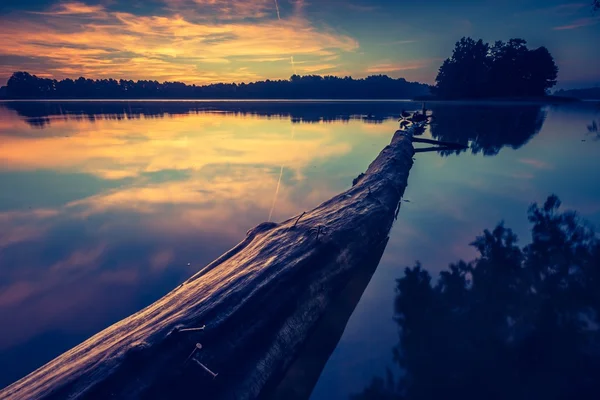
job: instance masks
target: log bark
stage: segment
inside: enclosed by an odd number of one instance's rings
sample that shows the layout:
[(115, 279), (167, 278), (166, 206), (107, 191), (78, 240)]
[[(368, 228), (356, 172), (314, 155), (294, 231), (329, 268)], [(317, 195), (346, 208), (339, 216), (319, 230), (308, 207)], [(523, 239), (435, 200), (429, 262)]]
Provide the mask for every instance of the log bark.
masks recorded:
[[(345, 323), (377, 264), (387, 241), (398, 205), (405, 191), (414, 153), (410, 131), (396, 131), (390, 144), (384, 148), (353, 187), (309, 211), (298, 221), (296, 216), (280, 223), (263, 223), (250, 230), (242, 242), (155, 303), (109, 327), (1, 391), (1, 399), (64, 399), (157, 398), (253, 399), (287, 392), (297, 382), (313, 385), (327, 359), (319, 345), (328, 324), (345, 291), (352, 290), (354, 294), (337, 326)], [(219, 375), (214, 379), (194, 362), (185, 362), (197, 343), (203, 344), (195, 358)], [(298, 374), (311, 351), (321, 356), (313, 372)], [(333, 338), (329, 337), (325, 352), (331, 352), (343, 331), (335, 328)], [(362, 286), (353, 284), (355, 277), (363, 275)], [(205, 330), (180, 331), (205, 325)]]

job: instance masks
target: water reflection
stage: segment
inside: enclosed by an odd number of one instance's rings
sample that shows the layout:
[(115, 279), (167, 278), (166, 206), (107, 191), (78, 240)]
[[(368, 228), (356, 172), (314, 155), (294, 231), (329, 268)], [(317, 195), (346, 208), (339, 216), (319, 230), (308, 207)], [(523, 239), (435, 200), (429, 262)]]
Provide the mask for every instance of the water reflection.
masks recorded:
[[(431, 128), (431, 135), (438, 140), (459, 143), (463, 145), (470, 145), (470, 151), (475, 154), (482, 153), (487, 156), (498, 154), (503, 147), (509, 147), (513, 149), (517, 149), (523, 146), (535, 135), (539, 133), (546, 117), (546, 109), (537, 105), (522, 105), (518, 106), (502, 105), (474, 105), (456, 105), (432, 106), (432, 110), (435, 116), (435, 120)], [(445, 151), (444, 155), (455, 154), (468, 150)]]
[(600, 116), (597, 104), (583, 104), (545, 107), (546, 117), (540, 132), (519, 149), (504, 146), (497, 155), (490, 157), (468, 151), (452, 157), (441, 157), (435, 153), (417, 154), (405, 196), (411, 203), (403, 203), (397, 222), (392, 230), (389, 244), (380, 264), (352, 316), (336, 349), (330, 358), (311, 396), (311, 400), (345, 398), (363, 391), (370, 383), (373, 376), (380, 376), (385, 383), (386, 368), (392, 361), (390, 350), (398, 343), (398, 325), (392, 321), (394, 298), (395, 280), (402, 275), (402, 265), (412, 265), (419, 259), (433, 276), (446, 266), (449, 260), (471, 260), (477, 256), (475, 249), (467, 245), (480, 233), (481, 227), (492, 226), (502, 219), (524, 240), (529, 236), (530, 228), (524, 211), (533, 199), (543, 199), (553, 192), (560, 193), (566, 208), (577, 210), (596, 226), (600, 226), (600, 186), (596, 185), (596, 172), (600, 166), (597, 142), (584, 141), (590, 121)]
[(360, 395), (350, 396), (354, 399), (428, 399), (453, 398), (470, 399), (495, 398), (597, 399), (600, 383), (597, 378), (600, 371), (600, 239), (586, 221), (580, 219), (575, 212), (559, 212), (560, 202), (556, 196), (550, 196), (542, 206), (533, 205), (528, 212), (532, 236), (530, 245), (518, 248), (516, 235), (502, 224), (478, 237), (472, 244), (477, 250), (478, 258), (472, 262), (458, 261), (441, 273), (436, 281), (419, 265), (405, 270), (405, 275), (397, 280), (394, 319), (398, 325), (400, 342), (393, 350), (393, 358), (400, 368), (398, 379), (390, 369), (385, 378), (375, 378)]
[[(143, 108), (135, 119), (108, 118), (103, 107), (77, 102), (68, 106), (89, 109), (85, 118), (57, 117), (50, 113), (59, 105), (40, 103), (36, 107), (51, 107), (46, 116), (52, 122), (33, 129), (29, 120), (10, 108), (0, 108), (0, 268), (0, 386), (4, 386), (110, 324), (148, 305), (241, 240), (249, 228), (267, 220), (274, 204), (272, 220), (280, 220), (314, 206), (343, 190), (389, 141), (393, 127), (365, 123), (346, 114), (347, 122), (332, 124), (304, 124), (296, 130), (287, 119), (251, 114), (239, 115), (216, 111), (169, 114), (169, 118), (155, 118), (153, 112)], [(323, 114), (334, 115), (338, 111), (332, 110)]]
[(595, 121), (597, 120), (593, 120), (591, 124), (587, 126), (588, 132), (588, 133), (592, 135), (593, 140), (600, 140), (600, 133), (598, 127), (598, 123)]
[[(389, 141), (401, 109), (418, 109), (421, 103), (383, 103), (219, 104), (163, 102), (143, 105), (137, 102), (27, 103), (0, 104), (0, 332), (0, 386), (4, 386), (114, 322), (149, 304), (241, 240), (248, 229), (268, 219), (272, 204), (275, 222), (309, 209), (349, 186)], [(585, 105), (539, 109), (538, 115), (547, 115), (542, 127), (532, 123), (534, 111), (527, 111), (521, 139), (486, 138), (484, 132), (468, 138), (480, 153), (465, 152), (456, 157), (441, 157), (435, 153), (419, 154), (410, 176), (407, 197), (383, 258), (318, 382), (313, 398), (342, 398), (359, 391), (389, 360), (389, 350), (397, 340), (396, 328), (388, 322), (393, 293), (389, 285), (398, 274), (394, 268), (420, 259), (427, 265), (440, 265), (448, 259), (468, 258), (471, 254), (463, 246), (478, 230), (504, 216), (517, 231), (526, 224), (515, 217), (527, 202), (555, 190), (564, 194), (566, 203), (600, 223), (599, 188), (591, 183), (600, 164), (595, 143), (583, 143), (590, 121), (598, 119), (598, 107)], [(428, 137), (441, 129), (450, 141), (462, 137), (462, 127), (444, 131), (443, 123), (456, 124), (457, 107), (431, 104), (440, 117)], [(484, 114), (491, 124), (507, 111), (489, 111), (463, 106)], [(493, 157), (480, 157), (489, 149), (502, 149)], [(46, 121), (43, 125), (31, 126), (36, 117)], [(527, 143), (516, 151), (514, 143)]]
[[(215, 101), (164, 102), (160, 101), (52, 102), (23, 102), (5, 102), (6, 107), (13, 110), (32, 126), (43, 128), (59, 121), (73, 120), (77, 121), (128, 120), (172, 118), (178, 116), (203, 114), (209, 112), (235, 116), (255, 116), (290, 120), (295, 123), (347, 122), (353, 120), (359, 120), (371, 124), (380, 124), (398, 117), (402, 109), (421, 108), (417, 104), (409, 102), (402, 103), (386, 101), (365, 103), (349, 101), (315, 102), (308, 101), (302, 102), (281, 101), (277, 102), (249, 101), (245, 102)], [(471, 151), (476, 154), (495, 155), (504, 147), (517, 149), (527, 143), (542, 128), (546, 114), (546, 108), (538, 105), (484, 104), (446, 104), (433, 102), (430, 107), (435, 115), (435, 122), (431, 128), (431, 136), (438, 140), (458, 143), (471, 146)], [(457, 154), (467, 150), (442, 151), (442, 155)]]
[[(362, 120), (366, 123), (380, 123), (398, 116), (401, 105), (396, 101), (374, 101), (370, 102), (358, 101), (280, 101), (276, 102), (258, 101), (106, 101), (102, 102), (60, 101), (52, 102), (14, 101), (4, 103), (6, 107), (15, 111), (32, 126), (43, 128), (55, 121), (68, 119), (93, 121), (98, 120), (122, 120), (147, 118), (161, 118), (209, 112), (217, 112), (231, 115), (260, 116), (289, 119), (294, 123), (314, 123), (339, 121)], [(402, 102), (402, 104), (414, 106), (411, 102)]]

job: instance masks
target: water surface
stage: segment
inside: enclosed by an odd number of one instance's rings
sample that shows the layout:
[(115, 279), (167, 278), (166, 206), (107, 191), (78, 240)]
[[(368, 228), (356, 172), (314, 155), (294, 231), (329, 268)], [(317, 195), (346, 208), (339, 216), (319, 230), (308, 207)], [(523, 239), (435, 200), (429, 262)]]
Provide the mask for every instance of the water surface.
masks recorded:
[[(0, 327), (0, 387), (5, 386), (116, 321), (153, 302), (241, 240), (248, 229), (269, 219), (278, 221), (308, 209), (349, 187), (390, 139), (397, 126), (397, 117), (402, 109), (417, 109), (421, 104), (406, 102), (22, 102), (0, 103)], [(587, 129), (593, 120), (600, 121), (600, 109), (597, 102), (563, 106), (431, 104), (437, 122), (425, 136), (468, 144), (472, 147), (461, 153), (417, 153), (403, 205), (383, 258), (313, 391), (312, 399), (345, 398), (364, 389), (374, 375), (384, 376), (385, 368), (393, 364), (391, 350), (398, 340), (396, 324), (392, 320), (395, 279), (401, 276), (403, 268), (419, 260), (433, 273), (460, 259), (471, 259), (476, 253), (467, 245), (485, 228), (493, 227), (501, 218), (527, 243), (526, 207), (533, 201), (543, 201), (548, 194), (557, 193), (565, 203), (600, 227), (600, 188), (595, 177), (600, 166), (600, 139)]]

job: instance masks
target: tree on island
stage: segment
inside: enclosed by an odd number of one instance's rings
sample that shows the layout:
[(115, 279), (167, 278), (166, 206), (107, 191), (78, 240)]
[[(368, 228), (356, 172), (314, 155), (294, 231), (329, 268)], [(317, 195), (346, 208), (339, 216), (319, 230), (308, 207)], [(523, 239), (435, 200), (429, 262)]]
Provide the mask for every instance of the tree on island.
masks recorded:
[(400, 342), (393, 350), (394, 359), (402, 371), (399, 379), (389, 370), (386, 378), (377, 378), (360, 394), (353, 396), (354, 400), (469, 399), (545, 399), (549, 400), (596, 399), (600, 397), (600, 254), (600, 239), (587, 222), (571, 211), (560, 212), (560, 200), (553, 194), (541, 206), (534, 204), (529, 209), (528, 218), (532, 225), (532, 243), (521, 248), (517, 244), (517, 236), (501, 223), (492, 231), (487, 230), (472, 243), (480, 255), (475, 261), (453, 263), (435, 279), (418, 264), (413, 268), (407, 268), (403, 277), (397, 280), (394, 318), (399, 327)]
[(474, 99), (496, 97), (532, 97), (545, 96), (548, 90), (556, 84), (558, 69), (552, 56), (546, 48), (528, 49), (524, 39), (512, 39), (507, 42), (498, 41), (492, 46), (480, 40), (476, 41), (468, 37), (463, 37), (456, 44), (451, 57), (445, 60), (439, 70), (436, 80), (436, 85), (433, 89), (434, 94), (441, 98), (470, 98)]

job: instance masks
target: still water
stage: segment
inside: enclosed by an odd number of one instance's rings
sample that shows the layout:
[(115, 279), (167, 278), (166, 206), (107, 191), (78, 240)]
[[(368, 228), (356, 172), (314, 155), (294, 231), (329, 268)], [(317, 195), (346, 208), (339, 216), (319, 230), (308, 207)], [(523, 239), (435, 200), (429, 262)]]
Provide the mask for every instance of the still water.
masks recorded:
[[(104, 328), (153, 302), (244, 238), (247, 229), (267, 220), (282, 220), (313, 207), (347, 188), (392, 138), (400, 111), (420, 108), (420, 103), (396, 102), (105, 102), (13, 102), (0, 104), (0, 388), (21, 377)], [(424, 136), (471, 145), (469, 150), (458, 153), (417, 153), (400, 213), (380, 264), (353, 313), (312, 394), (312, 399), (349, 398), (394, 365), (391, 351), (398, 340), (397, 325), (392, 321), (395, 279), (401, 277), (403, 268), (419, 260), (433, 275), (458, 259), (472, 260), (476, 251), (467, 245), (483, 230), (502, 220), (520, 236), (522, 245), (528, 242), (527, 206), (553, 193), (594, 224), (600, 227), (600, 186), (596, 177), (600, 167), (600, 135), (592, 130), (592, 121), (600, 122), (600, 108), (598, 102), (557, 106), (509, 105), (430, 104), (436, 119)]]

